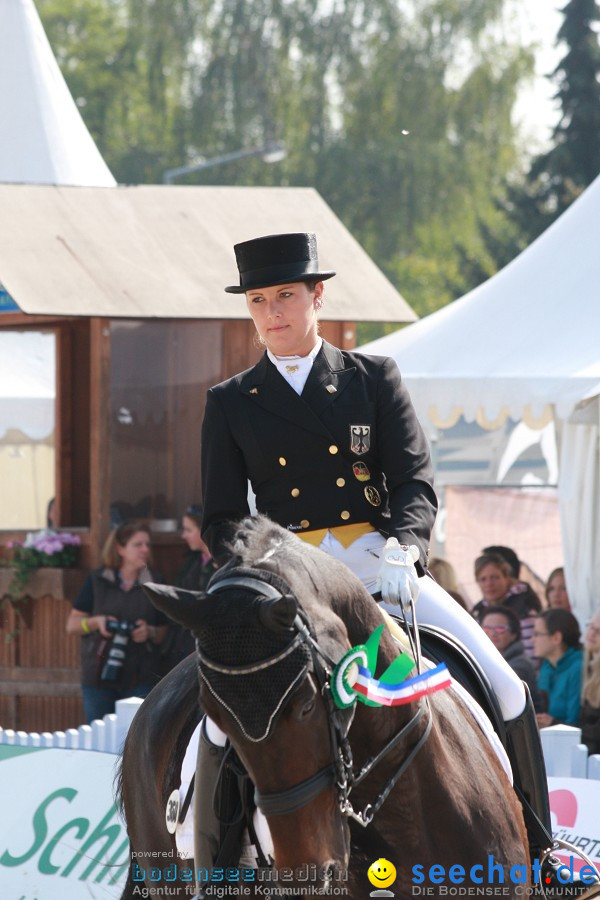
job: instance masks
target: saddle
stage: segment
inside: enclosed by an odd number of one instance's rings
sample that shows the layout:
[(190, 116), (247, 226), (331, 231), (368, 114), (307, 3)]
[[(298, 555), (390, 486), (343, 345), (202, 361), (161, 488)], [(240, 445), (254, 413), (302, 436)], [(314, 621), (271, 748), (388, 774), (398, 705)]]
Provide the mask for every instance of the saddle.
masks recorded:
[[(497, 735), (505, 749), (507, 743), (506, 728), (496, 695), (486, 674), (476, 659), (460, 640), (449, 632), (436, 626), (419, 624), (419, 633), (422, 652), (425, 657), (437, 664), (444, 662), (453, 678), (465, 689), (482, 708), (490, 720)], [(400, 628), (404, 627), (402, 620), (392, 615)]]

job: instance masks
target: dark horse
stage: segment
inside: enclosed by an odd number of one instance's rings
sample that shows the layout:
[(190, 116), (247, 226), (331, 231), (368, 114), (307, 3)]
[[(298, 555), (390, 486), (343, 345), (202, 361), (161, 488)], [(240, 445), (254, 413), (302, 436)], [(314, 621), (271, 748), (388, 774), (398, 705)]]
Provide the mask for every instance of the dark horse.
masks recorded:
[[(134, 861), (160, 866), (177, 860), (174, 841), (165, 826), (165, 807), (171, 791), (178, 786), (179, 769), (189, 736), (199, 720), (198, 665), (200, 672), (200, 704), (227, 735), (256, 787), (256, 802), (266, 815), (274, 845), (274, 868), (318, 872), (318, 887), (330, 887), (338, 876), (349, 897), (367, 896), (372, 887), (367, 878), (368, 867), (379, 858), (392, 863), (398, 875), (392, 886), (395, 897), (412, 897), (417, 864), (427, 884), (431, 865), (443, 866), (447, 885), (450, 866), (462, 866), (467, 884), (472, 866), (487, 884), (490, 855), (498, 873), (502, 867), (505, 896), (518, 896), (508, 872), (517, 865), (528, 873), (529, 852), (521, 808), (498, 759), (464, 703), (452, 689), (402, 706), (378, 707), (359, 704), (342, 711), (333, 705), (329, 681), (331, 669), (351, 647), (364, 643), (383, 621), (376, 602), (346, 567), (262, 517), (243, 520), (234, 539), (232, 564), (220, 570), (206, 594), (157, 588), (153, 601), (197, 636), (198, 658), (189, 657), (157, 686), (136, 715), (125, 744), (122, 766), (122, 798)], [(398, 656), (398, 644), (385, 629), (380, 642), (378, 674)], [(152, 880), (147, 887), (175, 886), (174, 882)], [(131, 879), (122, 897), (133, 896)], [(169, 896), (188, 896), (182, 883), (180, 893)]]

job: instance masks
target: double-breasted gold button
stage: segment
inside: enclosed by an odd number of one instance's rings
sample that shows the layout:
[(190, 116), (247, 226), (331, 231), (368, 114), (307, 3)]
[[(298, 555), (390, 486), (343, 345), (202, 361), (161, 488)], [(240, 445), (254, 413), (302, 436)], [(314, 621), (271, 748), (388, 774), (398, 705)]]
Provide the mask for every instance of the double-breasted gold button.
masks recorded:
[(286, 466), (287, 462), (286, 458), (283, 457), (279, 457), (279, 464), (282, 466)]
[(346, 482), (344, 478), (342, 477), (341, 477), (336, 480), (336, 484), (338, 487), (342, 487), (345, 486)]
[(310, 524), (310, 523), (308, 520), (304, 519), (305, 520), (301, 520), (300, 524), (302, 528), (308, 528)]
[(300, 494), (300, 490), (297, 488), (293, 488), (291, 491), (291, 496), (295, 498), (299, 496)]
[(340, 517), (344, 520), (348, 520), (349, 519), (351, 515), (349, 511), (345, 510), (344, 510), (340, 513)]
[(339, 449), (335, 444), (331, 444), (328, 449), (330, 454), (334, 455), (338, 453)]

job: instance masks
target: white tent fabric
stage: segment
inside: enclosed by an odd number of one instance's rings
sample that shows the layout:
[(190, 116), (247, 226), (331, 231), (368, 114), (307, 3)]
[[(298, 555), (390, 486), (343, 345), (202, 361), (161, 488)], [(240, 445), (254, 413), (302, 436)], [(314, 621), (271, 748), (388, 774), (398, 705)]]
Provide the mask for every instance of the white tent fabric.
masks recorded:
[(53, 332), (0, 330), (0, 442), (10, 430), (17, 430), (33, 441), (45, 440), (52, 434), (55, 424), (55, 370), (55, 336)]
[(598, 439), (600, 414), (600, 176), (547, 231), (500, 272), (462, 298), (409, 327), (359, 348), (364, 352), (391, 356), (397, 361), (424, 427), (450, 427), (461, 415), (490, 429), (499, 426), (509, 417), (524, 420), (529, 426), (541, 428), (554, 418), (560, 442), (559, 490), (565, 569), (570, 595), (582, 617), (600, 606), (600, 451)]
[(116, 183), (86, 127), (61, 73), (32, 0), (0, 0), (0, 120), (4, 129), (0, 145), (0, 182), (105, 187)]

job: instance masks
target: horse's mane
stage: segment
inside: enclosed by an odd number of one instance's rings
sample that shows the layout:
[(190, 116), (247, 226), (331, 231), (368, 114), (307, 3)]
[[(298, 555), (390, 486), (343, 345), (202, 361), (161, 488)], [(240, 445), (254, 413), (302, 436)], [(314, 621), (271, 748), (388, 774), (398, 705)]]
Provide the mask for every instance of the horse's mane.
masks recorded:
[(310, 617), (319, 614), (320, 618), (330, 610), (345, 624), (351, 644), (362, 643), (371, 632), (381, 624), (382, 618), (379, 608), (360, 580), (343, 564), (282, 528), (264, 516), (259, 515), (241, 520), (230, 547), (234, 563), (273, 572), (285, 581)]

